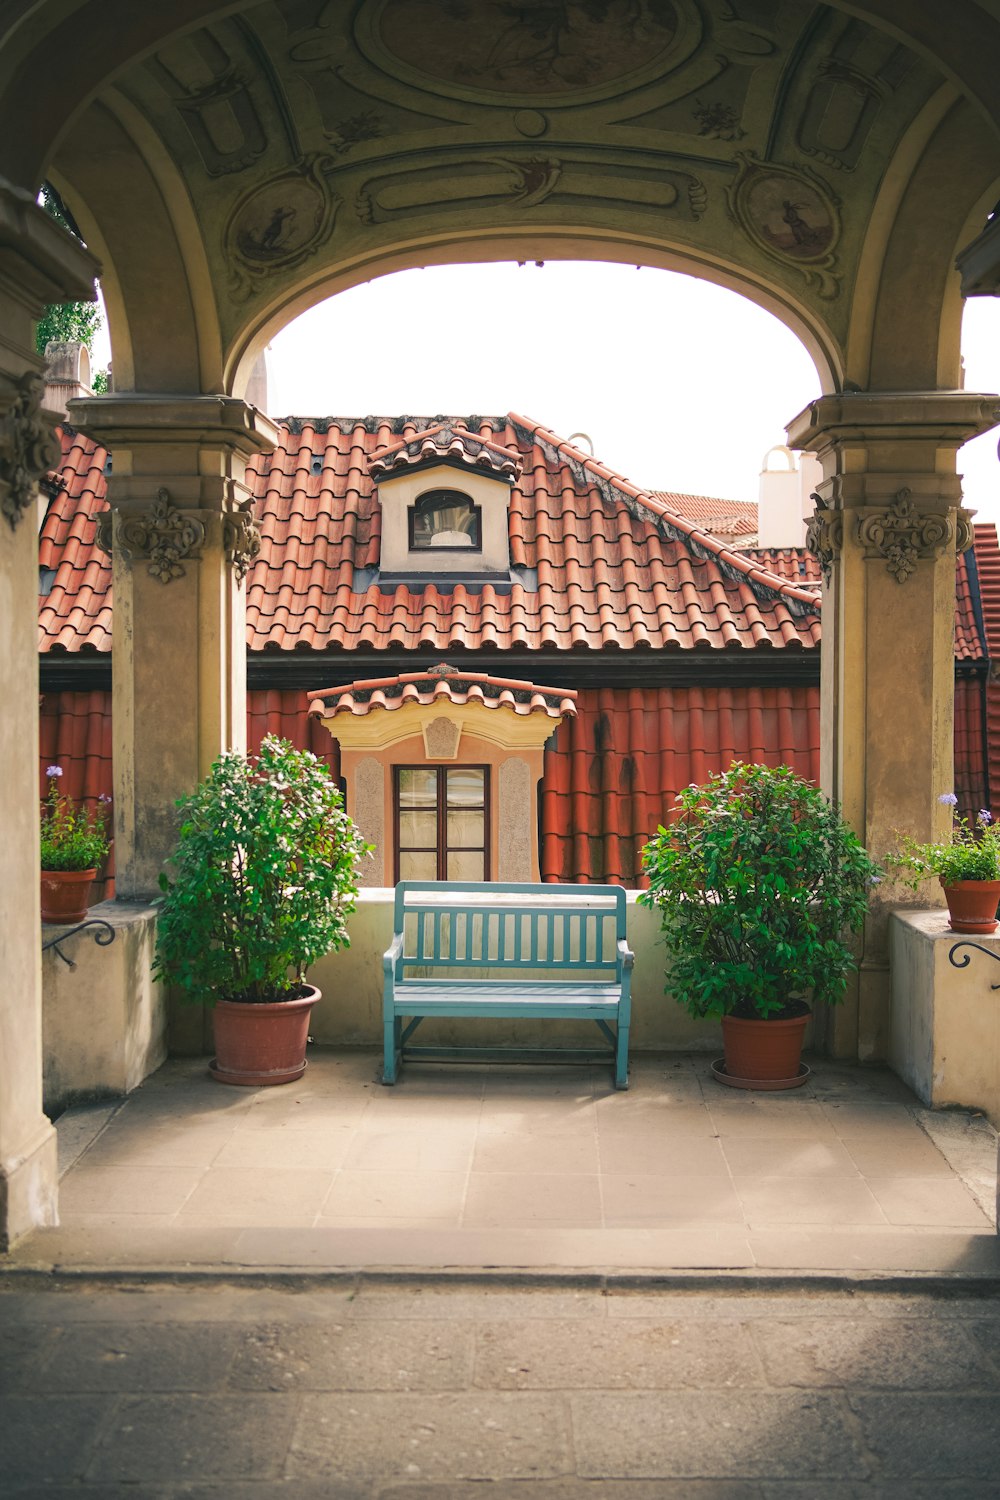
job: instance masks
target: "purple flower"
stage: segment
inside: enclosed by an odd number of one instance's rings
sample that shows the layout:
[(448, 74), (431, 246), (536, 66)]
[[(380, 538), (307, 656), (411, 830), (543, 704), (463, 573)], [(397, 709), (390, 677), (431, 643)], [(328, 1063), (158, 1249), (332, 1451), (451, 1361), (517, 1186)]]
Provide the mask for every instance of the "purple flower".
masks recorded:
[(937, 800), (940, 804), (952, 806), (953, 807), (957, 805), (958, 799), (956, 795), (950, 792), (940, 795)]
[(112, 799), (108, 794), (102, 793), (98, 797), (98, 802), (105, 805), (109, 805), (112, 801)]
[(980, 809), (977, 818), (978, 822), (984, 826), (989, 825), (992, 821), (992, 815), (990, 809)]
[(46, 770), (46, 776), (50, 778), (61, 778), (63, 774), (62, 768), (57, 765), (50, 765)]
[(882, 882), (883, 877), (874, 873), (873, 875), (869, 877), (869, 884), (874, 886)]

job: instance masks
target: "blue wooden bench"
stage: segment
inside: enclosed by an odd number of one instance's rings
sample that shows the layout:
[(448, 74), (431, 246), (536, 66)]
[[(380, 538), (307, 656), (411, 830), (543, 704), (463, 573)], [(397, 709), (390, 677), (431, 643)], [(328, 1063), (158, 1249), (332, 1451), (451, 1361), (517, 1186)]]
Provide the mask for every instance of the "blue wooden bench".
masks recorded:
[[(635, 957), (627, 945), (625, 891), (618, 886), (408, 881), (395, 886), (394, 938), (384, 957), (384, 1085), (394, 1085), (403, 1058), (481, 1060), (584, 1060), (607, 1059), (613, 1063), (616, 1088), (627, 1089), (631, 970)], [(425, 1017), (593, 1019), (611, 1048), (507, 1048), (407, 1046), (409, 1039)]]

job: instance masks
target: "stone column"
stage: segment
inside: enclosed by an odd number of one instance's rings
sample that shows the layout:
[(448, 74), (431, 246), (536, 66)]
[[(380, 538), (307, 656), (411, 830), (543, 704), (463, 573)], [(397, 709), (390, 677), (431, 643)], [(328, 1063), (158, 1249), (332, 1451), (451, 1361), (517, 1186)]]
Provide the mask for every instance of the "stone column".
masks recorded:
[(42, 1109), (42, 1055), (39, 879), (38, 686), (37, 600), (38, 576), (38, 477), (59, 460), (50, 415), (41, 410), (43, 361), (34, 353), (34, 324), (48, 302), (91, 299), (97, 264), (84, 248), (35, 204), (33, 195), (0, 180), (0, 595), (0, 935), (0, 1249), (6, 1249), (32, 1228), (56, 1223), (56, 1136)]
[(244, 470), (252, 454), (273, 449), (277, 429), (259, 412), (239, 399), (224, 397), (119, 394), (71, 402), (71, 421), (110, 451), (112, 464), (108, 487), (110, 509), (99, 536), (113, 558), (113, 710), (116, 891), (121, 899), (144, 899), (157, 893), (159, 874), (176, 838), (176, 799), (190, 791), (220, 753), (246, 744), (246, 648), (244, 576), (260, 545)]
[[(971, 532), (954, 463), (959, 446), (1000, 421), (999, 398), (962, 392), (846, 393), (824, 397), (797, 416), (788, 428), (789, 445), (817, 454), (825, 470), (807, 540), (823, 571), (823, 638), (821, 662), (822, 783), (877, 859), (895, 845), (900, 829), (926, 842), (947, 834), (951, 813), (937, 798), (953, 789), (955, 552), (971, 545)], [(900, 902), (900, 890), (889, 881), (874, 893), (857, 975), (843, 1007), (831, 1010), (827, 1040), (834, 1055), (873, 1061), (887, 1056), (889, 1011), (887, 908)]]

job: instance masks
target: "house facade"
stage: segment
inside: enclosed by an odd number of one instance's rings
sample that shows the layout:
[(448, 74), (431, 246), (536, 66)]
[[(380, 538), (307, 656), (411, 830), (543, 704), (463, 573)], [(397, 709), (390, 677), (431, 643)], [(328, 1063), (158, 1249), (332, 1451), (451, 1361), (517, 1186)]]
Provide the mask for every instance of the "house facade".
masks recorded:
[[(256, 460), (249, 475), (261, 536), (246, 576), (249, 744), (274, 731), (323, 757), (344, 786), (348, 808), (377, 852), (363, 878), (377, 887), (410, 877), (598, 881), (642, 885), (641, 848), (669, 814), (677, 791), (740, 758), (789, 766), (819, 780), (820, 570), (805, 549), (740, 550), (738, 535), (756, 537), (750, 506), (667, 492), (647, 493), (537, 423), (512, 413), (497, 417), (288, 419), (273, 453)], [(64, 767), (67, 788), (85, 799), (111, 793), (110, 667), (112, 587), (99, 519), (106, 513), (107, 454), (66, 426), (61, 467), (52, 480), (40, 537), (41, 771), (55, 760)], [(978, 556), (990, 581), (1000, 576), (995, 530), (986, 527), (958, 562), (955, 626), (955, 768), (961, 807), (969, 812), (990, 803), (988, 646)]]

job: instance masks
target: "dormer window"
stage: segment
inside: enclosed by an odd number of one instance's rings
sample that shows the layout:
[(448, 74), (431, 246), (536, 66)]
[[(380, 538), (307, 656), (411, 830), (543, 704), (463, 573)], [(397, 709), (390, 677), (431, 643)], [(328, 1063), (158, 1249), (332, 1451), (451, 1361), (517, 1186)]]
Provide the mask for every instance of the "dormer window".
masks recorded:
[(408, 511), (409, 547), (412, 552), (430, 549), (481, 551), (482, 544), (481, 525), (481, 507), (474, 504), (468, 495), (460, 491), (448, 489), (436, 489), (424, 493)]

